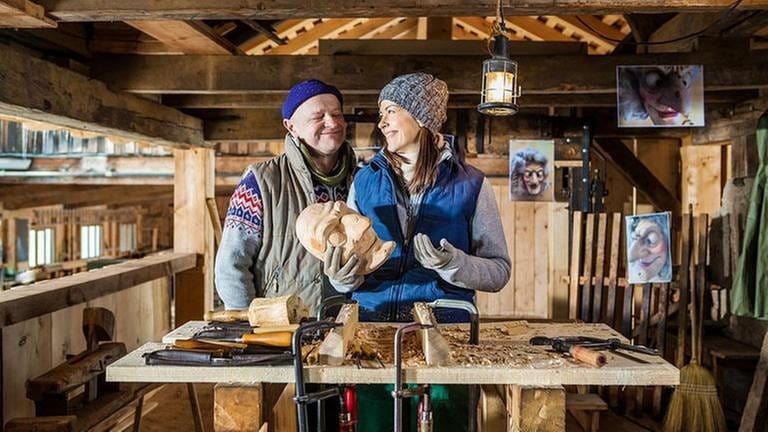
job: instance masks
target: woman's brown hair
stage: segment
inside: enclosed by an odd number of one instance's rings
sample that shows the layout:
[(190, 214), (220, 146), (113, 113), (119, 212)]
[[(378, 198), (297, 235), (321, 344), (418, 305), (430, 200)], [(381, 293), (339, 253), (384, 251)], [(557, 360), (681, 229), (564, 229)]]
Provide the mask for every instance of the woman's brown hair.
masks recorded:
[[(414, 175), (409, 184), (406, 184), (409, 194), (414, 195), (422, 192), (427, 188), (433, 185), (437, 177), (442, 145), (440, 136), (433, 133), (425, 127), (421, 126), (417, 137), (419, 148)], [(402, 179), (402, 174), (401, 165), (405, 161), (403, 156), (393, 153), (388, 150), (385, 142), (383, 151), (383, 155), (394, 169), (399, 178)]]

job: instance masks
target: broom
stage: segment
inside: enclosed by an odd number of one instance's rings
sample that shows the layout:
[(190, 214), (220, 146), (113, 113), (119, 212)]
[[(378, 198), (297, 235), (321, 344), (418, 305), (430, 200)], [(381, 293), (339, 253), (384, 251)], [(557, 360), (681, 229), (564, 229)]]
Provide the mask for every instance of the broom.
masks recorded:
[[(699, 264), (696, 274), (697, 283), (691, 285), (691, 359), (689, 364), (680, 369), (680, 384), (673, 394), (666, 417), (663, 430), (667, 432), (723, 432), (727, 431), (723, 410), (718, 397), (715, 381), (709, 370), (699, 364), (702, 347), (703, 293), (704, 295), (707, 231), (707, 215), (698, 218), (699, 226), (699, 239), (698, 256)], [(680, 307), (681, 313), (685, 313), (685, 307)], [(700, 289), (697, 293), (697, 284)]]

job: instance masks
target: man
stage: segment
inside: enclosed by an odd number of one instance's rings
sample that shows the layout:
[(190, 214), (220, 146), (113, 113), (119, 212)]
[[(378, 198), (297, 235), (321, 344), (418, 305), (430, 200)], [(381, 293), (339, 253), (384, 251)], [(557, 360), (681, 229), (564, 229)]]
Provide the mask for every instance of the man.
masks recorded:
[(215, 263), (215, 278), (216, 288), (227, 309), (247, 309), (253, 297), (272, 297), (298, 293), (314, 314), (321, 301), (324, 283), (322, 262), (310, 255), (300, 244), (295, 234), (295, 221), (300, 212), (311, 203), (346, 200), (356, 158), (351, 147), (345, 140), (346, 126), (342, 110), (343, 98), (337, 88), (317, 80), (308, 80), (295, 85), (290, 91), (282, 107), (283, 124), (287, 130), (284, 154), (265, 162), (248, 167), (231, 198)]

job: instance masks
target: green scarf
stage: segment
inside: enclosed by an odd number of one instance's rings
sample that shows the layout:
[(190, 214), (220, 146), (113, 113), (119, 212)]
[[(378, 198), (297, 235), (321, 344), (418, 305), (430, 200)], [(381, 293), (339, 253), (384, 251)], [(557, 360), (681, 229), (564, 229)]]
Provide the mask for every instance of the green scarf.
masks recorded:
[(309, 150), (303, 141), (299, 141), (299, 148), (313, 177), (322, 184), (329, 187), (333, 187), (337, 186), (346, 180), (354, 165), (355, 158), (353, 152), (348, 145), (343, 144), (339, 156), (337, 164), (333, 171), (328, 175), (322, 173), (314, 162)]

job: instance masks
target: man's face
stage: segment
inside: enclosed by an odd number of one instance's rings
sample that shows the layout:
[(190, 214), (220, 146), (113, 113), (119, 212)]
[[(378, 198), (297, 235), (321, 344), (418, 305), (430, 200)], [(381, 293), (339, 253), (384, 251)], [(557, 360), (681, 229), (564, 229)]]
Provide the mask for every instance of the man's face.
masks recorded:
[(642, 98), (645, 108), (654, 124), (667, 126), (682, 125), (691, 111), (692, 97), (691, 89), (694, 78), (690, 68), (675, 66), (671, 67), (660, 67), (643, 70), (638, 78), (639, 86), (639, 93)]
[(526, 166), (523, 176), (523, 182), (527, 191), (531, 195), (537, 195), (541, 193), (544, 185), (545, 175), (544, 165), (533, 162), (529, 162)]
[(389, 256), (394, 248), (394, 242), (382, 242), (378, 237), (372, 227), (370, 219), (353, 211), (342, 201), (312, 204), (302, 211), (296, 221), (296, 231), (300, 241), (311, 254), (323, 261), (327, 246), (342, 246), (342, 262), (346, 263), (354, 252), (362, 262), (358, 274), (368, 274), (380, 266)]
[(667, 246), (664, 234), (661, 227), (653, 221), (649, 220), (641, 220), (637, 225), (632, 233), (630, 241), (631, 243), (629, 257), (631, 269), (640, 280), (650, 280), (658, 275), (666, 263), (667, 257)]
[(298, 107), (290, 119), (284, 119), (284, 125), (290, 134), (307, 145), (313, 155), (324, 156), (332, 156), (336, 154), (343, 143), (346, 133), (346, 125), (339, 100), (333, 94), (322, 94), (310, 98)]

